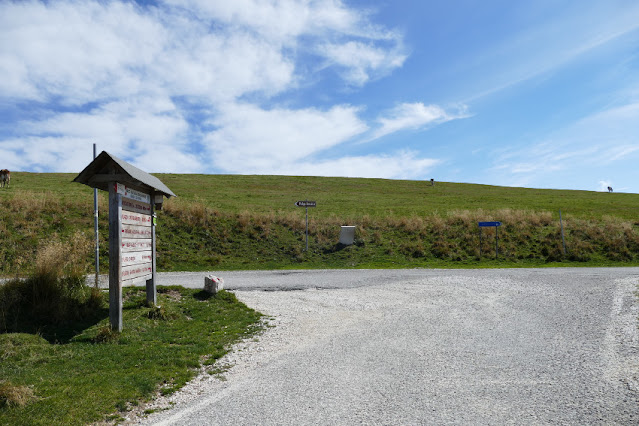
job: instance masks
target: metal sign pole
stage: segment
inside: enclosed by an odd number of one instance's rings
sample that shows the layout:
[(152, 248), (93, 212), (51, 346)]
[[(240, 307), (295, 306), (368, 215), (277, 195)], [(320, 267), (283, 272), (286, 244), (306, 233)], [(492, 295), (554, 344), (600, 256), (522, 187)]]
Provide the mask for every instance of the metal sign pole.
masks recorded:
[(495, 227), (495, 257), (497, 260), (498, 256), (498, 227), (502, 225), (502, 223), (500, 222), (494, 221), (492, 222), (479, 222), (478, 225), (480, 229), (480, 257), (481, 259), (482, 251), (482, 247), (481, 249), (482, 241), (482, 232), (481, 228), (486, 227)]
[[(99, 286), (99, 240), (98, 217), (98, 189), (94, 187), (94, 222), (95, 244), (95, 288), (97, 289)], [(96, 155), (96, 145), (94, 142), (93, 147), (93, 158), (95, 161)]]
[(562, 243), (563, 247), (563, 251), (564, 257), (566, 254), (566, 247), (564, 235), (564, 231), (562, 219), (561, 209), (559, 209), (559, 214), (561, 231)]
[(310, 201), (308, 200), (302, 201), (301, 200), (294, 203), (298, 207), (305, 207), (306, 211), (306, 251), (308, 251), (308, 208), (311, 207), (316, 207), (316, 201)]
[(308, 205), (306, 208), (306, 251), (308, 251)]

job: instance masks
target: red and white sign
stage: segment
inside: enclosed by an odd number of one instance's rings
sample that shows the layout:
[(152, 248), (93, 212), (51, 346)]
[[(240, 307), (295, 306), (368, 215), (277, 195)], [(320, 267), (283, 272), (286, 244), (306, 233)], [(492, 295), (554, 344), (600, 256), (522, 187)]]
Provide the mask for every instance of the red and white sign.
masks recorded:
[(148, 239), (152, 238), (152, 228), (147, 226), (127, 225), (123, 224), (121, 232), (122, 232), (122, 238), (139, 238)]
[(152, 250), (152, 239), (133, 239), (121, 238), (121, 251), (124, 253), (128, 252), (143, 251), (148, 251)]
[(135, 190), (126, 186), (122, 184), (116, 183), (115, 186), (116, 192), (122, 195), (127, 198), (134, 200), (143, 202), (149, 204), (151, 203), (151, 198), (149, 194)]
[(129, 199), (123, 198), (122, 201), (122, 211), (129, 211), (149, 215), (151, 214), (151, 204)]
[(150, 279), (152, 276), (152, 265), (149, 261), (149, 263), (141, 264), (126, 266), (121, 266), (121, 278), (123, 282), (126, 281), (136, 279)]
[(142, 264), (152, 262), (152, 251), (145, 251), (143, 252), (136, 252), (122, 253), (121, 262), (122, 267), (127, 266)]
[(146, 215), (133, 212), (126, 211), (122, 211), (121, 218), (122, 220), (122, 224), (136, 225), (145, 226), (152, 226), (152, 215)]

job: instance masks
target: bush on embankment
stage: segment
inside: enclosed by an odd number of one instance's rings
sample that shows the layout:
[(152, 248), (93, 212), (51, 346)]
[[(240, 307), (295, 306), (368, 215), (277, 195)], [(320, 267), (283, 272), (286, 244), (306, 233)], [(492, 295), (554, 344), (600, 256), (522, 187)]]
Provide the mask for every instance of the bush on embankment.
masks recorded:
[(85, 275), (87, 271), (87, 257), (91, 247), (91, 241), (83, 234), (78, 232), (66, 241), (55, 239), (47, 241), (37, 252), (35, 259), (35, 270), (25, 279), (15, 278), (0, 286), (0, 333), (9, 332), (35, 332), (46, 333), (47, 325), (56, 325), (72, 321), (79, 321), (95, 315), (103, 305), (103, 298), (97, 289), (85, 287)]
[[(495, 256), (495, 228), (482, 228), (481, 260), (478, 221), (500, 221), (498, 246), (501, 265), (537, 265), (551, 262), (586, 263), (596, 265), (639, 262), (639, 232), (636, 225), (629, 221), (607, 216), (600, 220), (563, 217), (565, 249), (564, 253), (559, 217), (550, 213), (507, 209), (494, 211), (474, 210), (461, 210), (419, 217), (330, 217), (311, 218), (309, 225), (309, 251), (305, 250), (305, 218), (293, 212), (254, 213), (245, 212), (233, 214), (219, 212), (199, 202), (168, 202), (163, 213), (162, 226), (158, 229), (159, 265), (165, 269), (187, 269), (212, 268), (229, 269), (299, 267), (401, 267), (473, 265), (478, 266)], [(357, 225), (355, 245), (347, 247), (338, 244), (341, 225)]]

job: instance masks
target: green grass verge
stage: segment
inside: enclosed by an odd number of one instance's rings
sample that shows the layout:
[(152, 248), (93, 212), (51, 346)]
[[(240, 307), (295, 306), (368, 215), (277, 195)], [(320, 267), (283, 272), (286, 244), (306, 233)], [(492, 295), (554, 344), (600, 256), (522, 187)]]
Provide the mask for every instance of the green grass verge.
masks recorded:
[[(258, 330), (261, 315), (237, 301), (233, 293), (223, 292), (209, 298), (204, 292), (177, 287), (159, 287), (158, 292), (158, 307), (146, 307), (144, 288), (124, 288), (123, 333), (117, 334), (109, 333), (107, 309), (97, 310), (94, 316), (81, 322), (51, 325), (34, 330), (27, 325), (20, 332), (0, 334), (0, 424), (23, 425), (77, 425), (117, 418), (132, 406), (152, 397), (159, 390), (165, 394), (175, 391), (191, 379), (201, 364), (211, 364), (226, 353), (230, 344)], [(14, 404), (12, 395), (22, 396)]]

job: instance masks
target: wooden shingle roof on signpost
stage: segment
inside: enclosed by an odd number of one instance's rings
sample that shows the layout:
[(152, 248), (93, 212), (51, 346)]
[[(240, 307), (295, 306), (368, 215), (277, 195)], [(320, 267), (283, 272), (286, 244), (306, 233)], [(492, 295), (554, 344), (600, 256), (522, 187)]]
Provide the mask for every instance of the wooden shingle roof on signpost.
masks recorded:
[(108, 191), (108, 183), (115, 182), (157, 194), (161, 194), (169, 198), (176, 195), (163, 183), (156, 177), (139, 169), (125, 161), (118, 158), (113, 155), (103, 151), (72, 181), (103, 190)]

